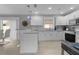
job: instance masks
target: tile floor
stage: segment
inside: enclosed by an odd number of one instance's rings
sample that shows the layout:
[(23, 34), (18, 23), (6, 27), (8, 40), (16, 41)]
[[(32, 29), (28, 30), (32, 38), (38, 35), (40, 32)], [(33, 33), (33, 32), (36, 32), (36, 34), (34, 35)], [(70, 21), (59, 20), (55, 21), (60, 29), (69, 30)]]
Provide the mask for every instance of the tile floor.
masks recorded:
[[(40, 43), (39, 41), (39, 46), (37, 55), (61, 55), (61, 41), (41, 41)], [(8, 43), (2, 47), (1, 45), (0, 48), (0, 55), (16, 55), (20, 54), (19, 51), (19, 47), (18, 49), (16, 41), (11, 41), (13, 42)]]
[(17, 46), (16, 40), (15, 42), (14, 40), (8, 43), (4, 43), (6, 44), (4, 46), (0, 46), (0, 55), (18, 55), (19, 53), (19, 48)]
[(52, 40), (54, 41), (45, 41), (39, 42), (39, 50), (38, 54), (43, 55), (61, 55), (61, 41), (56, 41)]

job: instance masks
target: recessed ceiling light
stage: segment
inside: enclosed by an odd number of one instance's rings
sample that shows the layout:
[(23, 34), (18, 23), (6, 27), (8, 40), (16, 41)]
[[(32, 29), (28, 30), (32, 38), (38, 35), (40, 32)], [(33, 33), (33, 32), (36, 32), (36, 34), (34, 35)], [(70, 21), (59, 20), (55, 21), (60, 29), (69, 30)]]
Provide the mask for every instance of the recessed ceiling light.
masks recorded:
[(72, 6), (70, 9), (74, 9)]
[(63, 12), (59, 12), (62, 14), (63, 14)]
[(53, 9), (51, 8), (53, 7), (48, 7), (49, 10)]
[(37, 12), (33, 12), (36, 14), (40, 13), (36, 11)]

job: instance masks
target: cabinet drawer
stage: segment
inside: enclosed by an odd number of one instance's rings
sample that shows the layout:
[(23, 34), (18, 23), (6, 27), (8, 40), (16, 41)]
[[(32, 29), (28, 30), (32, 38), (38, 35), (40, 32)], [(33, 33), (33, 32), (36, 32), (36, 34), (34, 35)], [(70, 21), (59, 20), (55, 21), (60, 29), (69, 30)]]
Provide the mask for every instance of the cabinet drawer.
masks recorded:
[(25, 34), (27, 33), (23, 34), (21, 38), (20, 39), (20, 53), (36, 53), (38, 49), (38, 38), (37, 34)]

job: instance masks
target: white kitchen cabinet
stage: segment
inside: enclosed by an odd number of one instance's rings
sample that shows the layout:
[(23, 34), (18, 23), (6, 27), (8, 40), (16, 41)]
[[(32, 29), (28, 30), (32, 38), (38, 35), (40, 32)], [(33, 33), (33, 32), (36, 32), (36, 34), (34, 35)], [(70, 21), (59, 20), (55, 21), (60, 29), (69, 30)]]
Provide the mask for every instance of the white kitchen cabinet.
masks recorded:
[(20, 54), (31, 54), (29, 53), (33, 54), (31, 53), (37, 53), (38, 47), (38, 36), (36, 32), (28, 32), (28, 33), (25, 31), (21, 30), (19, 34), (20, 44)]
[(56, 32), (56, 39), (59, 40), (65, 40), (65, 32), (63, 31), (59, 32)]
[(57, 21), (57, 25), (69, 25), (69, 21), (75, 19), (75, 18), (74, 14), (70, 14), (65, 16), (59, 17), (58, 17), (56, 21)]
[(69, 14), (69, 15), (64, 16), (65, 21), (66, 19), (66, 24), (69, 25), (69, 21), (74, 19), (74, 15), (73, 14)]
[(64, 33), (65, 34), (64, 30), (63, 32), (52, 31), (54, 32), (49, 31), (45, 32), (47, 31), (43, 32), (39, 32), (39, 41), (52, 40), (64, 40), (64, 35), (65, 37)]
[(60, 16), (56, 17), (56, 25), (67, 25), (67, 21), (64, 16)]
[(79, 18), (79, 10), (77, 11), (76, 11), (72, 13), (65, 16), (57, 16), (56, 19), (56, 25), (69, 25), (69, 21), (72, 20), (76, 20), (74, 19)]
[(76, 43), (79, 43), (79, 31), (76, 31)]
[(54, 32), (48, 32), (50, 31), (46, 32), (39, 32), (39, 41), (48, 40), (54, 40), (56, 38), (55, 34), (52, 33)]
[(43, 26), (43, 17), (41, 16), (32, 16), (31, 23), (31, 25), (38, 25)]
[(76, 20), (74, 19), (79, 18), (79, 10), (73, 12), (72, 13), (65, 16), (64, 15), (64, 19), (66, 19), (66, 24), (69, 25), (69, 21), (72, 20)]
[(76, 11), (72, 13), (70, 14), (72, 14), (74, 18), (79, 18), (79, 10)]

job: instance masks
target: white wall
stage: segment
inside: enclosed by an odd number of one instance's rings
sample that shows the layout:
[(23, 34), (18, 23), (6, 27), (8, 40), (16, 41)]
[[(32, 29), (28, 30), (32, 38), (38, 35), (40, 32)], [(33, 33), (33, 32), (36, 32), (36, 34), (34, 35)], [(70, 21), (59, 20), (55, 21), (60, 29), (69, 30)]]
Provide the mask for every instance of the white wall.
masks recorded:
[(2, 28), (2, 20), (0, 18), (0, 31)]
[[(41, 26), (44, 27), (44, 16), (39, 16), (35, 15), (37, 16), (31, 16), (31, 20), (29, 20), (28, 21), (27, 16), (22, 16), (20, 17), (18, 29), (26, 29), (27, 27), (22, 26), (22, 21), (25, 20), (29, 22), (29, 25)], [(54, 17), (52, 16), (45, 16), (50, 18), (47, 19), (52, 19), (54, 21)], [(51, 23), (53, 23), (53, 28), (54, 26), (54, 22)]]
[(16, 20), (20, 19), (17, 17), (0, 17), (1, 20), (7, 20), (8, 22), (7, 21), (7, 26), (10, 26), (10, 39), (13, 40), (17, 39), (17, 35), (16, 32), (17, 34), (16, 28), (17, 30), (17, 25)]
[(24, 27), (22, 24), (22, 21), (25, 20), (29, 23), (28, 26), (30, 25), (34, 25), (38, 26), (39, 25), (43, 26), (43, 17), (41, 16), (32, 16), (30, 21), (29, 19), (28, 21), (27, 16), (21, 16), (19, 22), (18, 20), (19, 24), (19, 25), (17, 29), (26, 29), (28, 27)]
[(16, 19), (12, 20), (10, 20), (10, 39), (16, 40), (15, 39), (17, 38), (16, 33)]

